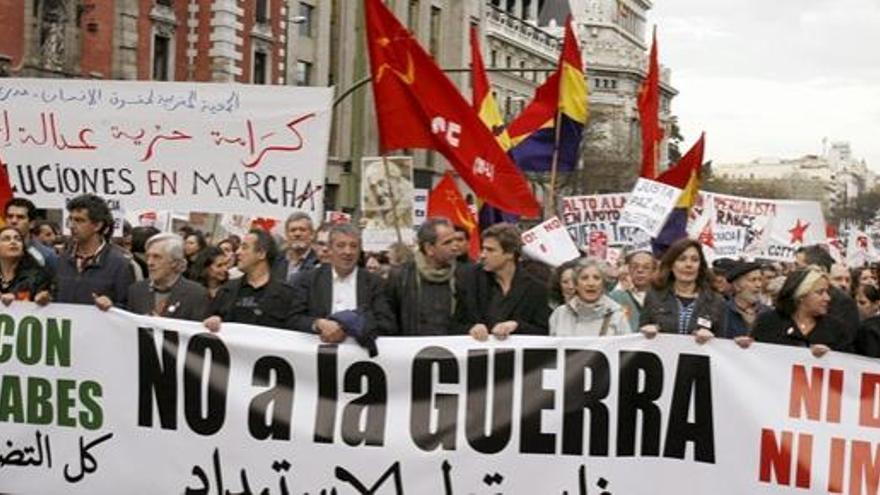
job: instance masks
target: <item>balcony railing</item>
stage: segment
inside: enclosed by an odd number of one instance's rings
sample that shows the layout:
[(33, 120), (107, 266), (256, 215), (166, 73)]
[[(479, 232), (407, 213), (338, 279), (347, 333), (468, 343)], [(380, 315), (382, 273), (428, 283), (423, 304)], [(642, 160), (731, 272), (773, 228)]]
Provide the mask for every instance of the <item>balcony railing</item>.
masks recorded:
[(553, 57), (557, 56), (561, 47), (561, 40), (540, 28), (533, 25), (494, 6), (489, 3), (487, 14), (488, 27), (496, 29), (513, 39), (545, 53)]

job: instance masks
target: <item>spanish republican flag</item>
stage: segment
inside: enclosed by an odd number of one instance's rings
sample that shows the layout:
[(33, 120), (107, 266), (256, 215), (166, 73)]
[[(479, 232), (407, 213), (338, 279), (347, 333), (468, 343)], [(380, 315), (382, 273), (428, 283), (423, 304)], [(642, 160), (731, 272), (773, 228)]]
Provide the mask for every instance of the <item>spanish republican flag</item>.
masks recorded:
[(540, 215), (540, 207), (526, 180), (455, 86), (380, 0), (365, 0), (367, 37), (375, 105), (379, 129), (379, 147), (382, 154), (395, 149), (413, 148), (432, 149), (442, 153), (471, 189), (488, 203), (507, 211), (533, 217)]
[(701, 170), (704, 156), (705, 140), (705, 132), (676, 165), (657, 177), (657, 181), (682, 189), (682, 193), (674, 209), (668, 218), (663, 228), (653, 243), (655, 253), (663, 252), (677, 240), (687, 237), (687, 223), (690, 210), (696, 202), (701, 184)]
[(429, 194), (427, 214), (428, 218), (437, 217), (446, 217), (454, 224), (467, 230), (470, 241), (469, 252), (471, 259), (477, 259), (480, 251), (480, 234), (479, 227), (466, 202), (457, 187), (451, 173), (447, 171), (443, 178)]
[(471, 57), (472, 97), (472, 103), (481, 120), (492, 132), (501, 147), (506, 151), (510, 149), (511, 145), (510, 139), (505, 129), (505, 125), (500, 113), (497, 103), (491, 92), (491, 89), (482, 58), (479, 42), (479, 34), (477, 26), (471, 26), (470, 35)]
[(654, 180), (657, 176), (657, 167), (660, 153), (659, 147), (664, 134), (659, 122), (660, 94), (659, 85), (659, 67), (657, 50), (656, 27), (653, 33), (653, 40), (649, 60), (648, 74), (638, 93), (638, 108), (640, 116), (640, 122), (642, 142), (642, 164), (639, 176)]
[[(563, 45), (557, 69), (536, 91), (534, 99), (508, 127), (507, 132), (513, 145), (509, 152), (520, 169), (527, 171), (551, 171), (554, 151), (558, 153), (557, 170), (568, 171), (575, 169), (584, 127), (588, 118), (587, 93), (584, 68), (578, 43), (574, 34), (572, 17), (568, 16), (566, 23)], [(556, 137), (556, 126), (560, 126), (558, 143)]]

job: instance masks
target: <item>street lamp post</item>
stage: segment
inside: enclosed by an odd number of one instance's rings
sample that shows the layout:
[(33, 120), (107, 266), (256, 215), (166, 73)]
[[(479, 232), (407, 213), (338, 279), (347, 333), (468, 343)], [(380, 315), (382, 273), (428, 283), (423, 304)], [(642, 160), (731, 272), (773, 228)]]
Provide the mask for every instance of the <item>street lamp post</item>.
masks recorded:
[(289, 66), (290, 52), (293, 45), (290, 35), (291, 32), (290, 25), (300, 25), (305, 23), (308, 19), (304, 16), (299, 15), (291, 17), (288, 15), (285, 20), (285, 45), (286, 43), (284, 54), (284, 84), (288, 86), (290, 68)]

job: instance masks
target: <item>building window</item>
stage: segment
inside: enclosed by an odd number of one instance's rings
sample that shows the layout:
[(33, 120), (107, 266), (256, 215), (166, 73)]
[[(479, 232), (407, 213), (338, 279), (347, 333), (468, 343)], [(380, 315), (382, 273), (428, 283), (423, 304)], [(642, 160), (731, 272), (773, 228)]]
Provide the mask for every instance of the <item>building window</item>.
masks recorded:
[(156, 0), (156, 4), (168, 7), (173, 7), (173, 0)]
[(255, 22), (259, 24), (264, 24), (268, 23), (269, 17), (269, 4), (268, 0), (256, 0), (255, 15)]
[(407, 24), (411, 32), (417, 33), (419, 28), (419, 11), (420, 9), (419, 0), (409, 0), (407, 18)]
[[(523, 60), (522, 59), (519, 63), (519, 65), (520, 69), (524, 69), (526, 65), (526, 62)], [(527, 77), (526, 76), (526, 73), (523, 71), (520, 72), (520, 77), (523, 78)]]
[(165, 36), (156, 35), (153, 39), (153, 56), (152, 79), (160, 81), (168, 81), (170, 73), (171, 49), (171, 39)]
[(306, 61), (298, 60), (296, 68), (296, 85), (301, 86), (307, 86), (311, 84), (312, 68), (312, 64)]
[(299, 17), (302, 19), (299, 24), (299, 35), (305, 37), (313, 37), (313, 27), (315, 6), (303, 2), (299, 2)]
[(253, 68), (253, 73), (252, 82), (255, 84), (260, 84), (262, 85), (267, 84), (268, 76), (268, 54), (262, 51), (254, 51)]
[(439, 59), (440, 55), (439, 48), (440, 50), (441, 30), (441, 9), (432, 5), (430, 15), (430, 27), (429, 50), (431, 54), (435, 59)]
[(492, 49), (490, 53), (490, 61), (491, 67), (496, 67), (497, 65), (497, 54), (498, 56), (497, 50), (493, 49)]
[(510, 68), (512, 67), (512, 56), (508, 55), (507, 57), (506, 55), (506, 63), (505, 67)]

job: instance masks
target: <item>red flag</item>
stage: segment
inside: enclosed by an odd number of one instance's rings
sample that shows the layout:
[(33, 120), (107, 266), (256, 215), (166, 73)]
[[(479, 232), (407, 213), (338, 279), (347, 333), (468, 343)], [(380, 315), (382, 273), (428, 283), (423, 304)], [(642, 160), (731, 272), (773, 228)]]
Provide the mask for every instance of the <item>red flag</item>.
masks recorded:
[[(4, 207), (8, 201), (10, 201), (13, 197), (13, 190), (10, 181), (7, 168), (7, 165), (0, 156), (0, 207)], [(3, 218), (5, 225), (5, 208), (0, 214), (0, 218)]]
[(370, 57), (373, 90), (380, 135), (380, 151), (384, 153), (392, 149), (415, 148), (433, 149), (444, 155), (471, 189), (486, 202), (506, 211), (527, 216), (539, 216), (540, 208), (526, 180), (455, 86), (380, 0), (365, 0), (366, 10), (367, 40)]
[(475, 259), (479, 256), (480, 246), (480, 236), (478, 224), (467, 204), (457, 187), (451, 173), (447, 172), (441, 180), (429, 194), (427, 212), (427, 217), (446, 217), (454, 224), (465, 229), (468, 233), (470, 241), (469, 253), (471, 258)]
[(663, 136), (663, 131), (659, 122), (660, 95), (659, 84), (659, 67), (657, 51), (656, 27), (653, 34), (653, 40), (650, 53), (648, 74), (639, 91), (638, 97), (642, 142), (642, 163), (640, 176), (653, 180), (657, 175), (657, 162), (659, 158), (659, 146)]

